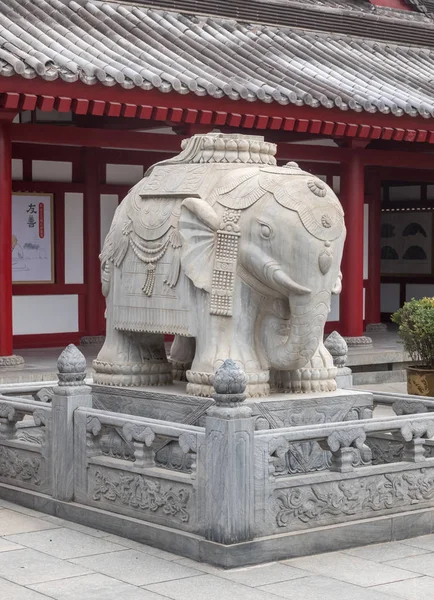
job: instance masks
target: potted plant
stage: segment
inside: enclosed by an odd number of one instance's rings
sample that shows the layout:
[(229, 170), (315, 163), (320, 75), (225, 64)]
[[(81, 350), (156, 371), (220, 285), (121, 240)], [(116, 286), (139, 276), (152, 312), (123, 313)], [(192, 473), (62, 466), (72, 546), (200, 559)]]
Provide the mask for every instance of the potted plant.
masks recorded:
[(425, 297), (419, 300), (413, 299), (405, 304), (396, 312), (392, 316), (392, 321), (399, 326), (399, 334), (402, 340), (405, 350), (410, 356), (412, 360), (417, 361), (418, 365), (407, 367), (407, 390), (409, 394), (424, 396), (434, 396), (434, 298)]

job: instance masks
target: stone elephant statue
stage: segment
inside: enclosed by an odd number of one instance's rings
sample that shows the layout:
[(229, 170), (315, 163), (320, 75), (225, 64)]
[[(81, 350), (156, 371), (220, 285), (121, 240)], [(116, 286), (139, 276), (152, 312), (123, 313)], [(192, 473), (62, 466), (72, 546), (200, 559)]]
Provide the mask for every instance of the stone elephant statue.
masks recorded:
[(275, 160), (276, 147), (257, 136), (212, 134), (193, 136), (183, 142), (183, 150), (177, 157), (155, 164), (129, 193), (117, 209), (101, 255), (103, 293), (106, 297), (107, 334), (105, 343), (94, 363), (96, 383), (127, 386), (164, 385), (172, 382), (172, 368), (165, 353), (164, 334), (176, 334), (170, 357), (177, 364), (187, 365), (187, 393), (208, 397), (212, 391), (212, 376), (225, 359), (231, 358), (246, 372), (248, 396), (266, 396), (272, 386), (285, 391), (300, 392), (332, 391), (336, 388), (333, 361), (323, 344), (324, 326), (330, 309), (331, 295), (341, 291), (340, 265), (346, 232), (342, 207), (334, 193), (321, 179), (301, 170), (295, 162), (279, 168)]

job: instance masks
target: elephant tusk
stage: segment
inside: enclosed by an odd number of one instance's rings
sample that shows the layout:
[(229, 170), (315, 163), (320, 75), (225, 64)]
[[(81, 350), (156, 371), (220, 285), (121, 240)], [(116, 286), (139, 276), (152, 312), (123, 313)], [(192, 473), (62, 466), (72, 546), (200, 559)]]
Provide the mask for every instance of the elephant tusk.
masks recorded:
[(284, 288), (288, 292), (292, 292), (298, 294), (310, 294), (312, 290), (308, 288), (301, 285), (296, 282), (283, 271), (279, 266), (274, 263), (265, 266), (266, 275), (269, 280), (276, 285)]

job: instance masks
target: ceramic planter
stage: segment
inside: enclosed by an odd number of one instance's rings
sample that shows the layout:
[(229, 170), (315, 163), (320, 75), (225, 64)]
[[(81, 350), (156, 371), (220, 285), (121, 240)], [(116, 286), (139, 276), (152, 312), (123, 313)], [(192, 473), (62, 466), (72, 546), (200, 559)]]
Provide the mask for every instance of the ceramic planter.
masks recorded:
[(434, 396), (434, 370), (416, 366), (407, 368), (407, 391), (409, 395), (430, 396)]

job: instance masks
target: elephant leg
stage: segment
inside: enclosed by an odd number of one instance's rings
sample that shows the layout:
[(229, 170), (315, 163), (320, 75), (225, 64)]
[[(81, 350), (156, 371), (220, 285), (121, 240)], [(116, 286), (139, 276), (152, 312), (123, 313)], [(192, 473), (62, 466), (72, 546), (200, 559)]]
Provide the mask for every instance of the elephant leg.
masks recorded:
[(333, 359), (323, 343), (320, 343), (314, 355), (305, 367), (292, 371), (274, 371), (272, 377), (272, 386), (274, 390), (295, 393), (330, 392), (337, 390), (336, 381), (337, 369), (333, 363)]
[(164, 345), (164, 336), (156, 334), (138, 333), (127, 332), (111, 329), (101, 350), (93, 364), (95, 372), (94, 377), (94, 383), (117, 386), (133, 386), (164, 385), (172, 382), (171, 368), (167, 360)]
[(172, 371), (173, 379), (179, 381), (186, 381), (186, 372), (190, 369), (194, 358), (196, 346), (195, 338), (177, 335), (175, 338), (170, 351), (170, 361), (172, 365)]

